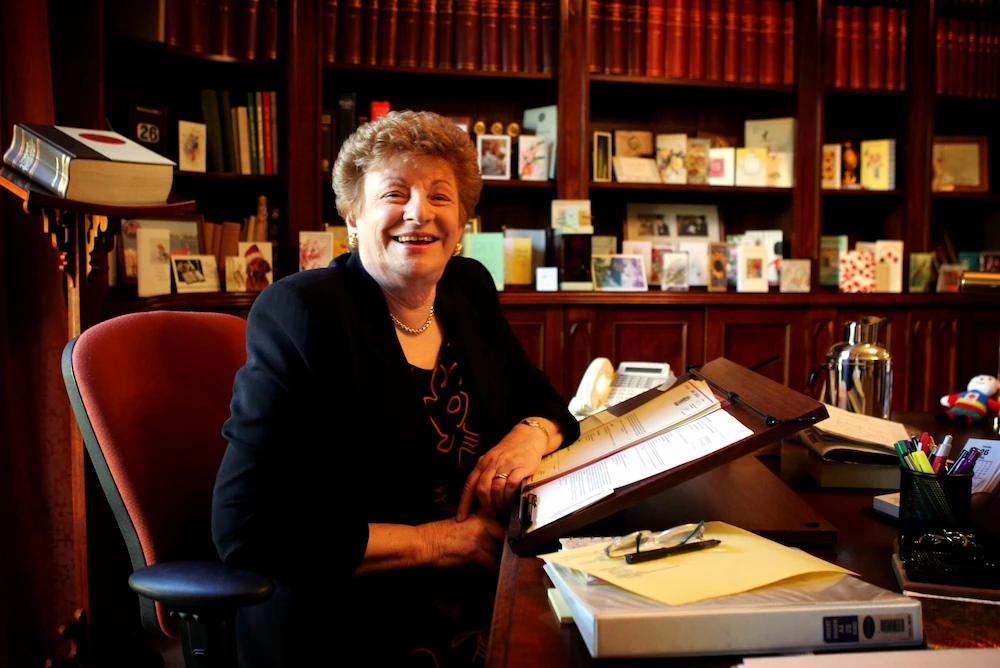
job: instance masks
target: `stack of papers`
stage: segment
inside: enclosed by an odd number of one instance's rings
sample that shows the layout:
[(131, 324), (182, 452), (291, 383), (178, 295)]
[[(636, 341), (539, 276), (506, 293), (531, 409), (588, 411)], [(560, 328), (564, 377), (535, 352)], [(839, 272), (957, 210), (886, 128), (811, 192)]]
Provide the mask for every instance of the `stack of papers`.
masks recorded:
[(566, 603), (592, 656), (601, 657), (744, 654), (815, 649), (844, 649), (921, 644), (922, 626), (919, 602), (859, 580), (843, 568), (721, 522), (707, 522), (705, 538), (722, 540), (718, 547), (633, 565), (606, 556), (600, 543), (543, 555), (547, 572)]
[(612, 495), (617, 489), (701, 458), (751, 436), (753, 432), (722, 409), (720, 401), (704, 381), (688, 380), (617, 418), (606, 412), (597, 426), (583, 433), (576, 442), (545, 457), (527, 485), (535, 497), (535, 516), (530, 532)]
[(909, 435), (904, 425), (900, 423), (846, 411), (831, 405), (827, 405), (828, 418), (799, 433), (799, 439), (824, 460), (870, 464), (898, 465), (898, 459), (893, 446), (897, 441), (908, 439)]

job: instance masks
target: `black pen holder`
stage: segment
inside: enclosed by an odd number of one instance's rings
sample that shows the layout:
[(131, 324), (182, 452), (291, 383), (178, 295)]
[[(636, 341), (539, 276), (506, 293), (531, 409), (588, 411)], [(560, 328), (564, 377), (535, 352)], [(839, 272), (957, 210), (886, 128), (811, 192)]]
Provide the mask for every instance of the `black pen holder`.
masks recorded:
[(1000, 579), (991, 538), (987, 530), (970, 522), (971, 504), (972, 474), (950, 475), (939, 475), (916, 472), (901, 466), (900, 483), (899, 552), (909, 580), (951, 585), (995, 588)]

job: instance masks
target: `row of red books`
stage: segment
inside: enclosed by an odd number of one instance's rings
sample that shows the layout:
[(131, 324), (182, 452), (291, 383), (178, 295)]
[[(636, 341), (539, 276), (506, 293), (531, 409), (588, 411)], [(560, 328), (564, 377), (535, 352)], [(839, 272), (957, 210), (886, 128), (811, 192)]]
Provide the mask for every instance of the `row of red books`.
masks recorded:
[(589, 66), (590, 72), (684, 79), (703, 79), (734, 82), (792, 85), (795, 78), (795, 1), (789, 0), (590, 0), (589, 38), (591, 43)]
[(998, 98), (998, 69), (1000, 65), (1000, 22), (943, 16), (936, 20), (936, 79), (937, 93), (942, 94), (984, 98)]
[(558, 14), (556, 0), (398, 0), (324, 0), (324, 29), (323, 50), (325, 62), (352, 64), (515, 72), (556, 72), (558, 41)]
[(825, 42), (826, 84), (836, 88), (887, 90), (906, 90), (906, 65), (908, 10), (897, 3), (889, 4), (837, 4), (826, 15), (824, 28)]
[(262, 59), (276, 59), (278, 50), (278, 18), (279, 0), (165, 0), (164, 43), (198, 53), (207, 53), (253, 60)]

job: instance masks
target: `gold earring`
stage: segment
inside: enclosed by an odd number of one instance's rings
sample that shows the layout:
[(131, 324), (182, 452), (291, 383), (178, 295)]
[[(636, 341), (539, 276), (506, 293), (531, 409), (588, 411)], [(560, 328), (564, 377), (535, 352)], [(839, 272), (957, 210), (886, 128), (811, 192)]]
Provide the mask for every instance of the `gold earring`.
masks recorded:
[(463, 248), (462, 242), (458, 242), (453, 252), (453, 256), (460, 256), (462, 252)]
[(352, 250), (358, 248), (358, 232), (350, 232), (347, 239), (348, 245)]

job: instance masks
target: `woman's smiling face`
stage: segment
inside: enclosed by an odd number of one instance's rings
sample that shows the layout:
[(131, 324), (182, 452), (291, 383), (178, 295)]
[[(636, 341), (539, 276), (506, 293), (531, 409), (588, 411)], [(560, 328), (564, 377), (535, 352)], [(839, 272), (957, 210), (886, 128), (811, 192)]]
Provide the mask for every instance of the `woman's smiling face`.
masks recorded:
[(358, 251), (365, 268), (383, 289), (393, 293), (429, 290), (439, 280), (460, 239), (464, 225), (461, 219), (456, 181), (451, 167), (442, 159), (434, 157), (415, 157), (405, 160), (400, 156), (389, 160), (382, 168), (366, 174), (364, 184), (364, 204), (357, 218), (346, 222), (358, 233)]

